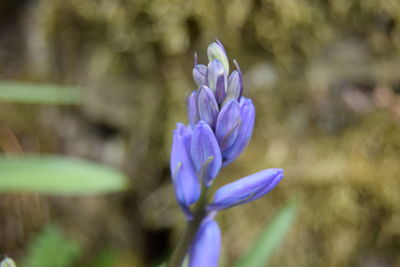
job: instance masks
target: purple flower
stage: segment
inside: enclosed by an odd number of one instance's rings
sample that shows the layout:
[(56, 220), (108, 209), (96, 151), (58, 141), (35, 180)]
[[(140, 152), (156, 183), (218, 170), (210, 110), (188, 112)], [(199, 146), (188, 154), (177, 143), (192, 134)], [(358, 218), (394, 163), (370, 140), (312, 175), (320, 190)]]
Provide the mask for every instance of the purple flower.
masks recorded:
[(196, 64), (193, 70), (193, 77), (196, 83), (199, 87), (202, 86), (207, 85), (207, 66), (200, 64)]
[(228, 79), (228, 85), (225, 98), (223, 104), (222, 103), (223, 106), (228, 103), (232, 100), (237, 100), (238, 102), (242, 95), (243, 87), (242, 76), (240, 71), (238, 70), (234, 70), (230, 75)]
[(216, 177), (221, 167), (222, 163), (222, 157), (220, 149), (218, 143), (212, 130), (210, 126), (202, 120), (198, 122), (193, 131), (191, 142), (191, 157), (196, 171), (199, 175), (204, 183), (207, 187), (211, 185), (211, 181)]
[(251, 100), (243, 97), (241, 97), (240, 104), (240, 114), (241, 122), (239, 130), (236, 138), (233, 144), (229, 147), (223, 149), (223, 153), (224, 167), (230, 163), (236, 159), (242, 152), (247, 145), (251, 138), (254, 126), (255, 118), (255, 109), (253, 104)]
[(229, 208), (230, 207), (246, 203), (257, 199), (270, 192), (280, 181), (283, 177), (283, 169), (266, 169), (228, 184), (218, 189), (215, 194), (213, 202), (206, 208), (210, 211), (215, 211)]
[(226, 105), (222, 109), (218, 116), (215, 133), (223, 156), (225, 150), (233, 145), (236, 140), (237, 139), (241, 123), (241, 109), (239, 104), (236, 100), (232, 100)]
[(197, 108), (199, 116), (199, 119), (204, 120), (210, 127), (215, 128), (215, 124), (219, 112), (219, 108), (213, 92), (207, 87), (203, 86), (199, 88), (197, 99)]
[(178, 123), (173, 135), (173, 141), (170, 160), (170, 167), (177, 200), (188, 219), (191, 219), (191, 213), (189, 207), (199, 199), (201, 190), (201, 186), (195, 171), (190, 154), (190, 150), (192, 135), (192, 131), (190, 127), (186, 127), (182, 124)]
[(215, 97), (219, 105), (220, 104), (222, 103), (225, 97), (227, 85), (227, 73), (226, 73), (223, 65), (219, 60), (215, 59), (208, 64), (208, 84), (211, 89), (215, 94)]
[(221, 233), (218, 225), (213, 219), (205, 218), (201, 224), (197, 232), (193, 243), (190, 250), (189, 256), (190, 258), (189, 263), (189, 267), (217, 267), (220, 254), (221, 240)]
[(194, 127), (195, 125), (199, 120), (200, 119), (197, 106), (197, 99), (198, 99), (197, 95), (197, 91), (193, 91), (189, 97), (188, 96), (187, 100), (188, 118), (191, 126)]

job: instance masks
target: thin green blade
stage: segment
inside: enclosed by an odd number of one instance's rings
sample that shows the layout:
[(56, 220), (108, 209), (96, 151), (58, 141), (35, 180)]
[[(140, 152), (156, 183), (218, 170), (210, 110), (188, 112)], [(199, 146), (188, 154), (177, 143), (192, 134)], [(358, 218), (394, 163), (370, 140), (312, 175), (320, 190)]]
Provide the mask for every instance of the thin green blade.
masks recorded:
[(18, 82), (0, 81), (0, 102), (24, 103), (35, 104), (55, 104), (59, 105), (62, 104), (66, 105), (75, 104), (79, 104), (81, 100), (80, 92), (79, 88), (65, 87), (55, 85), (43, 84), (35, 84)]
[(280, 211), (266, 226), (261, 234), (254, 244), (252, 248), (248, 251), (246, 255), (239, 260), (235, 265), (235, 267), (259, 267), (266, 266), (270, 259), (274, 249), (278, 247), (293, 221), (294, 220), (297, 209), (296, 205), (294, 203), (290, 203), (280, 210)]
[(0, 192), (32, 192), (52, 194), (74, 195), (89, 194), (94, 194), (120, 191), (126, 188), (127, 179), (123, 174), (111, 168), (87, 160), (58, 156), (46, 156), (30, 155), (32, 156), (10, 157), (0, 156)]

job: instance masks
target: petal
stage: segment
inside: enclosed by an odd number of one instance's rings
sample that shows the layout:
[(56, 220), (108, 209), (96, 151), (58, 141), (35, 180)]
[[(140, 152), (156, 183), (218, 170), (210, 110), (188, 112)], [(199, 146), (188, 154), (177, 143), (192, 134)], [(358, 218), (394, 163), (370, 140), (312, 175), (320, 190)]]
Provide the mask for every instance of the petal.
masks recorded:
[(227, 84), (227, 79), (226, 75), (227, 75), (222, 64), (219, 60), (213, 60), (209, 63), (208, 68), (208, 82), (209, 86), (215, 94), (218, 104), (222, 103), (225, 97)]
[(199, 87), (205, 85), (207, 85), (207, 66), (201, 64), (197, 64), (193, 69), (193, 76), (194, 80)]
[(197, 104), (197, 91), (193, 91), (189, 97), (188, 96), (187, 100), (188, 118), (191, 126), (194, 127), (197, 122), (200, 118), (198, 113)]
[(241, 120), (241, 111), (240, 106), (238, 102), (232, 99), (228, 104), (224, 106), (218, 116), (216, 126), (216, 137), (221, 149), (223, 156), (226, 149), (233, 145), (237, 137), (240, 128)]
[(189, 267), (217, 267), (220, 254), (221, 242), (221, 232), (219, 227), (217, 223), (213, 220), (209, 219), (205, 219), (201, 224), (197, 232), (190, 250), (189, 257), (190, 255)]
[(194, 127), (191, 143), (191, 155), (193, 163), (197, 172), (203, 180), (206, 186), (210, 186), (211, 182), (217, 175), (221, 167), (222, 162), (222, 158), (220, 149), (217, 141), (212, 130), (208, 124), (203, 121), (199, 121), (195, 128)]
[(249, 202), (257, 199), (270, 192), (280, 181), (283, 177), (283, 169), (267, 169), (262, 171), (261, 171), (233, 182), (222, 187), (217, 190), (214, 197), (214, 201), (206, 208), (210, 211), (220, 210), (228, 208), (237, 205)]
[(177, 200), (185, 212), (184, 206), (187, 208), (198, 200), (200, 196), (201, 186), (196, 174), (190, 155), (191, 133), (190, 127), (187, 127), (179, 123), (174, 131), (173, 141), (171, 153), (170, 167)]
[(224, 69), (226, 73), (229, 73), (229, 63), (225, 49), (222, 44), (218, 39), (217, 41), (212, 43), (208, 46), (207, 53), (209, 61), (217, 60), (220, 61), (223, 65)]
[(224, 151), (224, 166), (228, 165), (231, 162), (237, 158), (242, 152), (247, 145), (251, 138), (254, 126), (255, 118), (255, 109), (253, 104), (251, 100), (246, 98), (242, 97), (240, 102), (241, 110), (241, 125), (236, 139), (232, 146), (228, 148)]
[(228, 79), (228, 85), (226, 94), (223, 105), (224, 105), (230, 102), (231, 100), (235, 100), (239, 101), (243, 88), (242, 79), (240, 71), (236, 70), (231, 73), (231, 74)]
[(208, 87), (204, 86), (199, 89), (197, 102), (197, 106), (199, 117), (202, 121), (203, 120), (210, 125), (210, 127), (214, 128), (215, 126), (215, 122), (216, 122), (219, 110), (218, 105), (215, 98), (213, 93)]

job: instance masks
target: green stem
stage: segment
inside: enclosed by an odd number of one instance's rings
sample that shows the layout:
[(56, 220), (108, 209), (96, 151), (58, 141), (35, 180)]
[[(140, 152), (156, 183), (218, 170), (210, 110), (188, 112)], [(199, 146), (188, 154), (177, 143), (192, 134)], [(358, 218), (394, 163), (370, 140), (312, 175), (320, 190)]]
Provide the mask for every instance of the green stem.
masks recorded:
[(199, 200), (198, 205), (197, 204), (195, 210), (193, 213), (193, 220), (189, 221), (183, 233), (178, 242), (177, 246), (176, 246), (168, 264), (167, 267), (181, 267), (192, 241), (195, 236), (200, 225), (203, 219), (206, 217), (207, 213), (205, 210), (205, 205), (207, 204), (208, 192), (207, 188), (203, 187), (202, 194)]

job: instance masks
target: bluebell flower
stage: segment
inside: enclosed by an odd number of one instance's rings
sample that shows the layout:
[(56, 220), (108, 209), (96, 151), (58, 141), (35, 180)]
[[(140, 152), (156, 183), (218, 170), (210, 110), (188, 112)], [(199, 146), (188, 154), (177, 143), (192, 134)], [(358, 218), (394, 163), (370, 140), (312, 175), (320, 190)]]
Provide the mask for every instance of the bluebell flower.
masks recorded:
[(239, 131), (241, 124), (241, 110), (239, 102), (235, 100), (231, 100), (228, 104), (224, 106), (218, 116), (216, 125), (215, 134), (221, 149), (222, 155), (224, 155), (224, 152), (234, 144), (237, 139)]
[(201, 178), (205, 186), (210, 186), (212, 181), (217, 175), (221, 167), (222, 163), (222, 157), (220, 149), (218, 143), (212, 130), (210, 126), (205, 122), (201, 120), (196, 125), (193, 130), (193, 133), (191, 143), (191, 157), (196, 171)]
[(213, 202), (206, 208), (210, 211), (215, 211), (229, 208), (238, 205), (253, 201), (257, 199), (270, 192), (274, 188), (275, 188), (280, 181), (283, 177), (283, 169), (266, 169), (228, 184), (218, 189), (215, 194)]
[(189, 254), (189, 267), (217, 267), (220, 254), (221, 240), (221, 234), (220, 229), (218, 225), (213, 219), (205, 218), (201, 224), (197, 232), (191, 247)]
[(200, 87), (197, 93), (197, 108), (199, 116), (199, 120), (200, 119), (206, 122), (211, 128), (215, 128), (215, 124), (219, 113), (219, 108), (213, 92), (206, 86), (201, 86), (203, 87)]
[(207, 66), (200, 64), (195, 64), (195, 66), (193, 70), (193, 77), (196, 83), (199, 87), (207, 84)]
[(218, 103), (219, 104), (220, 104), (224, 101), (226, 93), (227, 85), (227, 74), (225, 71), (224, 67), (220, 61), (215, 59), (211, 61), (208, 65), (208, 77), (207, 75), (208, 81), (207, 79), (208, 84), (211, 89), (215, 94), (215, 97)]
[(228, 80), (228, 86), (226, 90), (226, 95), (224, 101), (222, 105), (224, 105), (230, 101), (233, 100), (240, 100), (241, 97), (243, 92), (243, 81), (241, 72), (238, 64), (235, 60), (234, 62), (237, 69), (230, 74)]
[(194, 127), (196, 123), (200, 120), (200, 118), (197, 106), (197, 99), (198, 101), (197, 95), (197, 91), (193, 91), (189, 97), (187, 98), (187, 102), (188, 116), (189, 122), (192, 127)]
[(255, 109), (251, 99), (245, 98), (246, 97), (241, 97), (239, 105), (240, 107), (240, 113), (241, 123), (238, 132), (237, 136), (232, 145), (228, 147), (223, 149), (223, 161), (225, 167), (227, 165), (236, 159), (242, 152), (247, 145), (251, 138), (253, 131), (255, 120)]
[(201, 191), (201, 185), (199, 181), (190, 155), (192, 138), (192, 129), (180, 123), (178, 123), (173, 135), (173, 141), (170, 160), (170, 167), (172, 175), (172, 179), (175, 190), (176, 198), (183, 211), (189, 220), (192, 216), (189, 207), (199, 199)]

